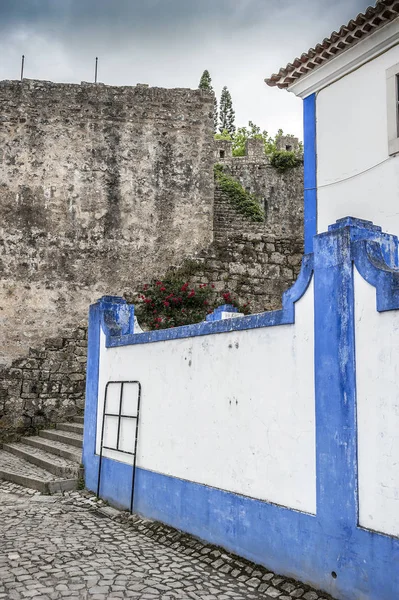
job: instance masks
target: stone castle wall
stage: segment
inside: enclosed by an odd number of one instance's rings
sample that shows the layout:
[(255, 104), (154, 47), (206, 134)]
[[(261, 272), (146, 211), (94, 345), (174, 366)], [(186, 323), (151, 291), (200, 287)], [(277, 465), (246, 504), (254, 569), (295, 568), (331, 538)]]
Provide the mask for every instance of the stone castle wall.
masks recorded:
[[(200, 91), (154, 89), (143, 86), (120, 88), (92, 84), (74, 85), (24, 80), (20, 82), (0, 82), (0, 353), (0, 441), (73, 415), (83, 409), (86, 351), (85, 329), (89, 304), (104, 294), (132, 296), (139, 286), (155, 277), (160, 278), (170, 267), (179, 268), (186, 260), (195, 265), (192, 283), (213, 282), (217, 290), (229, 289), (241, 300), (250, 302), (252, 312), (280, 308), (282, 292), (292, 284), (299, 270), (303, 247), (303, 168), (296, 168), (282, 174), (272, 167), (259, 142), (250, 140), (245, 157), (233, 158), (228, 142), (214, 143), (212, 125), (213, 96)], [(238, 213), (227, 197), (214, 187), (213, 164), (218, 161), (265, 207), (265, 223), (255, 223)]]
[[(281, 173), (271, 166), (269, 158), (264, 154), (263, 141), (249, 140), (245, 157), (232, 157), (231, 143), (224, 141), (217, 141), (215, 145), (215, 161), (223, 165), (224, 171), (232, 175), (243, 187), (256, 196), (265, 211), (265, 223), (253, 222), (239, 213), (224, 194), (216, 186), (215, 195), (214, 220), (214, 244), (201, 255), (201, 266), (193, 281), (204, 282), (212, 281), (218, 290), (228, 288), (242, 301), (249, 301), (252, 313), (281, 308), (282, 293), (292, 285), (298, 274), (303, 253), (303, 166), (297, 167)], [(282, 142), (294, 149), (298, 149), (298, 139), (286, 136)]]
[(76, 85), (25, 80), (0, 82), (0, 340), (0, 364), (24, 355), (29, 347), (48, 337), (61, 336), (63, 330), (86, 323), (88, 304), (104, 294), (120, 294), (135, 289), (141, 279), (155, 276), (207, 246), (212, 240), (213, 202), (213, 140), (212, 127), (213, 95), (199, 90), (149, 88), (145, 86), (121, 87), (88, 84)]

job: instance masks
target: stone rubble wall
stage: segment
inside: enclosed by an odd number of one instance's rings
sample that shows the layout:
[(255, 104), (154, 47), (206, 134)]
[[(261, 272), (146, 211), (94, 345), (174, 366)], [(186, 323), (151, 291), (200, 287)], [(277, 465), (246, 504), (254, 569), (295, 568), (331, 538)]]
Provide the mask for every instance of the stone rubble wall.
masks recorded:
[(297, 167), (282, 174), (272, 167), (266, 157), (254, 158), (249, 156), (219, 160), (225, 170), (241, 183), (244, 187), (258, 198), (265, 209), (265, 223), (254, 222), (240, 214), (221, 190), (216, 187), (214, 210), (214, 243), (198, 256), (197, 261), (200, 265), (192, 279), (192, 283), (214, 283), (216, 291), (228, 289), (243, 303), (249, 301), (252, 312), (280, 309), (283, 292), (293, 284), (299, 272), (304, 249), (303, 236), (303, 167)]
[(87, 352), (87, 329), (79, 328), (60, 337), (46, 340), (41, 346), (30, 348), (27, 357), (15, 359), (10, 366), (0, 368), (0, 442), (18, 439), (20, 435), (33, 434), (40, 429), (79, 414), (83, 414), (85, 397), (85, 380)]

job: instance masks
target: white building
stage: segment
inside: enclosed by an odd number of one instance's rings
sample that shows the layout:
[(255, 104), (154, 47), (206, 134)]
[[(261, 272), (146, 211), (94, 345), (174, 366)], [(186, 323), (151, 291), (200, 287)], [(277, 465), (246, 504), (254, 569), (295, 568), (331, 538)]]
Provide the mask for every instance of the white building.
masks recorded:
[(305, 185), (305, 247), (307, 252), (311, 252), (313, 235), (324, 231), (338, 219), (349, 215), (371, 221), (392, 233), (399, 234), (399, 126), (398, 122), (399, 52), (399, 2), (395, 0), (381, 0), (324, 40), (265, 81), (268, 85), (286, 89), (304, 99)]

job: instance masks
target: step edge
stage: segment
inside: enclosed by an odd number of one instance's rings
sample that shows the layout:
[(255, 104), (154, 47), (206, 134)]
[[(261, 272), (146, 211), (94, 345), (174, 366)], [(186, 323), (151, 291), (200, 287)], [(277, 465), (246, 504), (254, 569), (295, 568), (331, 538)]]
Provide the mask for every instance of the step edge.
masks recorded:
[(54, 475), (58, 476), (62, 476), (64, 470), (69, 469), (67, 468), (77, 469), (78, 472), (76, 474), (79, 478), (79, 467), (75, 466), (78, 463), (74, 463), (70, 466), (68, 465), (64, 467), (53, 463), (49, 460), (51, 457), (51, 453), (48, 453), (50, 457), (39, 457), (29, 453), (29, 452), (24, 449), (12, 444), (3, 444), (3, 450), (7, 452), (9, 448), (16, 451), (16, 452), (9, 451), (9, 453), (19, 457), (28, 462), (45, 470)]
[[(46, 451), (54, 456), (58, 456), (79, 464), (81, 463), (81, 452), (78, 447), (68, 444), (63, 444), (68, 447), (68, 449), (60, 448), (52, 444), (58, 440), (52, 440), (48, 438), (40, 436), (34, 436), (38, 439), (30, 439), (29, 437), (21, 438), (21, 442), (34, 448), (40, 449)], [(63, 443), (62, 441), (57, 443)]]

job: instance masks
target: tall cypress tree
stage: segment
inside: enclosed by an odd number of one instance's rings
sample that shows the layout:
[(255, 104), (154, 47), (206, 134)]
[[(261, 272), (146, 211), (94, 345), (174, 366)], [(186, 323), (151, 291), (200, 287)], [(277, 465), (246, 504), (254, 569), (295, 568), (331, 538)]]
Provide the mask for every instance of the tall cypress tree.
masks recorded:
[(212, 85), (211, 84), (212, 80), (210, 74), (208, 70), (205, 70), (202, 75), (200, 81), (199, 85), (199, 89), (213, 91)]
[[(199, 85), (199, 89), (202, 89), (214, 92), (212, 85), (212, 80), (209, 71), (205, 70), (202, 75), (200, 81)], [(215, 95), (214, 104), (214, 109), (213, 113), (214, 123), (214, 133), (216, 133), (218, 124), (218, 103)]]
[(233, 107), (231, 95), (226, 86), (225, 86), (222, 91), (220, 103), (219, 122), (219, 132), (222, 133), (226, 130), (231, 136), (234, 135), (236, 129), (235, 124), (235, 112), (233, 109)]

